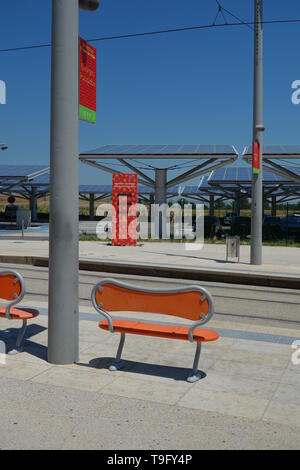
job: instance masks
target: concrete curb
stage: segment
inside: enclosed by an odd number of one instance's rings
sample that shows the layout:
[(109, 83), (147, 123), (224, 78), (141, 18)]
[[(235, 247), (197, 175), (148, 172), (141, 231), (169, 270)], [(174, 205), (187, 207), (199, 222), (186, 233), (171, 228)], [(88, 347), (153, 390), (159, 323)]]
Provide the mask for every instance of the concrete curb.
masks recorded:
[[(99, 261), (85, 260), (81, 259), (79, 263), (79, 269), (83, 271), (98, 272), (102, 272), (143, 276), (159, 277), (214, 282), (242, 285), (247, 285), (267, 287), (295, 289), (300, 290), (300, 277), (291, 275), (236, 271), (236, 272), (220, 269), (216, 270), (204, 268), (187, 268), (176, 266), (153, 265), (149, 264), (145, 265), (135, 263), (107, 261)], [(40, 267), (48, 267), (49, 263), (48, 257), (20, 256), (0, 255), (0, 262), (8, 264), (25, 264)]]

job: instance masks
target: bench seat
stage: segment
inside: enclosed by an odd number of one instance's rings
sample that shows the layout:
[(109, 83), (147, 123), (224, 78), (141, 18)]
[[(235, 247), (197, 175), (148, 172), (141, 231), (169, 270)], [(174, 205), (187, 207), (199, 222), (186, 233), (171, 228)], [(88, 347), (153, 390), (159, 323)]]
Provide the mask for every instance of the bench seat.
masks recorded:
[(15, 349), (8, 352), (8, 354), (16, 354), (22, 351), (22, 343), (27, 327), (27, 321), (39, 316), (39, 311), (34, 309), (20, 307), (18, 308), (15, 306), (21, 302), (25, 294), (25, 282), (22, 276), (18, 273), (12, 270), (0, 270), (0, 299), (6, 301), (6, 305), (0, 305), (0, 318), (4, 318), (10, 321), (13, 320), (22, 322), (22, 326), (20, 327)]
[[(165, 338), (183, 340), (188, 340), (189, 327), (181, 326), (165, 325), (142, 322), (134, 320), (119, 320), (113, 319), (114, 332), (119, 333), (124, 333)], [(218, 340), (219, 335), (216, 331), (208, 329), (196, 328), (194, 331), (194, 342), (208, 342)], [(104, 330), (109, 331), (109, 324), (107, 320), (104, 320), (99, 323), (99, 327)]]
[[(216, 331), (202, 327), (212, 318), (214, 311), (214, 302), (210, 293), (203, 287), (196, 285), (157, 289), (134, 285), (113, 279), (102, 279), (92, 290), (92, 303), (96, 310), (101, 316), (99, 328), (114, 334), (120, 334), (120, 340), (115, 360), (109, 367), (109, 371), (116, 371), (124, 366), (121, 358), (125, 342), (126, 334), (188, 341), (190, 343), (195, 343), (196, 347), (192, 371), (187, 378), (188, 382), (193, 383), (201, 379), (203, 375), (198, 369), (202, 343), (218, 340), (219, 335)], [(162, 324), (154, 318), (158, 315), (168, 315), (168, 323)], [(171, 316), (181, 318), (186, 323), (182, 324), (171, 320)], [(127, 318), (132, 315), (139, 318)], [(121, 313), (126, 316), (120, 318)], [(146, 318), (143, 314), (147, 314)]]
[[(23, 321), (32, 319), (38, 316), (39, 315), (39, 311), (33, 309), (21, 308), (10, 308), (10, 315), (12, 320), (21, 320)], [(0, 306), (0, 318), (7, 318), (6, 315), (6, 307), (2, 306)]]

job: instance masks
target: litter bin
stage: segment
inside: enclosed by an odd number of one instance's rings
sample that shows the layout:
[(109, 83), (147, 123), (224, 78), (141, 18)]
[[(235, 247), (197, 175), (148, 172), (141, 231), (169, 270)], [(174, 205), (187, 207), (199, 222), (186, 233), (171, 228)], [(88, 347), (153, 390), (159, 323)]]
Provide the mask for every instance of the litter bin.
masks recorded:
[(27, 210), (18, 209), (16, 215), (16, 224), (18, 228), (22, 228), (22, 223), (24, 223), (24, 228), (26, 229), (31, 226), (31, 211)]
[(239, 263), (240, 261), (240, 237), (238, 236), (227, 236), (226, 241), (226, 260), (227, 262), (229, 258), (237, 258)]

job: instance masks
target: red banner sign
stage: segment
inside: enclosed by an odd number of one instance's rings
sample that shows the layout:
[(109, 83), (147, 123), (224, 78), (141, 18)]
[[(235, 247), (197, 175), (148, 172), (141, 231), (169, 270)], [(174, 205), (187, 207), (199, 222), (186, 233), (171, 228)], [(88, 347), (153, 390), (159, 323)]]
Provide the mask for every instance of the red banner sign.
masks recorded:
[(254, 141), (253, 143), (252, 152), (252, 169), (253, 173), (258, 174), (260, 173), (260, 145), (258, 141)]
[(97, 61), (97, 50), (87, 42), (81, 38), (79, 38), (79, 67), (80, 71), (79, 76), (79, 119), (96, 124), (96, 90), (97, 68), (96, 69)]
[(112, 245), (132, 246), (136, 246), (137, 232), (137, 210), (136, 206), (137, 202), (138, 186), (138, 181), (137, 174), (123, 174), (113, 173), (112, 198), (112, 202), (115, 212), (112, 218)]

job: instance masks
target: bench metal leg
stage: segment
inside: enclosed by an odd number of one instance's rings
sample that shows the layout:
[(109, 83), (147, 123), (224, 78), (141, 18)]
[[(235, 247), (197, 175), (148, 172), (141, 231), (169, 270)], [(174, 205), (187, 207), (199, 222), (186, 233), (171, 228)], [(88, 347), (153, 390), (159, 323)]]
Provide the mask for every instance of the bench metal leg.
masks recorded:
[(23, 323), (18, 335), (18, 336), (16, 343), (16, 348), (8, 352), (9, 355), (15, 355), (19, 353), (23, 350), (21, 346), (26, 330), (27, 326), (27, 321), (23, 319)]
[(201, 342), (198, 342), (196, 347), (196, 351), (193, 366), (192, 373), (187, 379), (188, 382), (193, 383), (197, 381), (201, 378), (202, 375), (201, 374), (198, 370), (199, 361), (201, 352)]
[(110, 371), (116, 371), (122, 368), (123, 363), (121, 360), (122, 353), (125, 341), (125, 333), (121, 333), (121, 336), (119, 345), (115, 362), (109, 368)]

